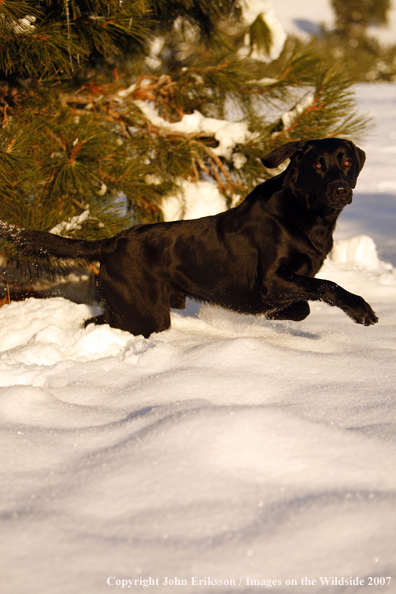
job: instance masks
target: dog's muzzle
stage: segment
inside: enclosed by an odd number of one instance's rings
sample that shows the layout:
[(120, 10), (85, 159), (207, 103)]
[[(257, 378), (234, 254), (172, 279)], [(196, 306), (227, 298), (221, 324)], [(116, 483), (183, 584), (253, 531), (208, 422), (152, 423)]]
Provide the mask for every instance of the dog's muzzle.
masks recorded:
[(352, 202), (352, 190), (348, 183), (342, 181), (338, 181), (337, 183), (332, 185), (329, 193), (331, 202), (334, 208), (342, 208)]

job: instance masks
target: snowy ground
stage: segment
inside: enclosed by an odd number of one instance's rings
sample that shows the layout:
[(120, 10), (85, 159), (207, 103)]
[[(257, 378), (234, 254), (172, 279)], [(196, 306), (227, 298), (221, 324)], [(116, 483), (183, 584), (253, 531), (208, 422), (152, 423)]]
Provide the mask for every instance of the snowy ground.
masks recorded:
[[(343, 212), (335, 238), (341, 241), (320, 274), (369, 300), (381, 321), (369, 329), (356, 325), (339, 310), (314, 303), (310, 317), (302, 323), (268, 322), (190, 303), (186, 313), (174, 312), (171, 330), (145, 339), (105, 327), (80, 328), (92, 309), (60, 299), (30, 300), (0, 308), (0, 343), (1, 539), (1, 594), (101, 594), (125, 589), (163, 593), (263, 592), (270, 586), (280, 594), (396, 593), (396, 419), (395, 410), (396, 242), (394, 232), (396, 216), (396, 85), (363, 85), (357, 89), (361, 109), (374, 115), (378, 128), (361, 146), (367, 151), (367, 163), (360, 177), (353, 204)], [(230, 585), (216, 585), (214, 580), (228, 580)], [(344, 585), (351, 578), (362, 585)]]

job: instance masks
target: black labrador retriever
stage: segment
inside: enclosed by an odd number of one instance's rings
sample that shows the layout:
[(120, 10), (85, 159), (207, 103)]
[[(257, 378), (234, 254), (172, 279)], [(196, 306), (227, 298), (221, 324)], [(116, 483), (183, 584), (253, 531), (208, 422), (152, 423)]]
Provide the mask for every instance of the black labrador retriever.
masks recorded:
[(137, 225), (108, 239), (93, 241), (83, 241), (64, 238), (46, 232), (17, 229), (5, 223), (0, 224), (0, 236), (18, 244), (25, 253), (101, 262), (97, 283), (105, 312), (85, 323), (106, 324), (144, 337), (170, 328), (170, 308), (184, 309), (186, 297), (220, 306), (243, 314), (264, 314), (268, 319), (301, 321), (310, 314), (308, 300), (319, 300), (340, 308), (357, 323), (368, 326), (379, 321), (371, 307), (364, 299), (345, 290), (333, 282), (314, 278), (332, 247), (335, 225), (341, 210), (352, 201), (352, 191), (365, 160), (365, 153), (349, 141), (333, 138), (318, 140), (288, 142), (262, 158), (265, 168), (276, 168), (287, 159), (291, 160), (285, 171), (257, 186), (239, 206), (216, 215), (193, 220)]

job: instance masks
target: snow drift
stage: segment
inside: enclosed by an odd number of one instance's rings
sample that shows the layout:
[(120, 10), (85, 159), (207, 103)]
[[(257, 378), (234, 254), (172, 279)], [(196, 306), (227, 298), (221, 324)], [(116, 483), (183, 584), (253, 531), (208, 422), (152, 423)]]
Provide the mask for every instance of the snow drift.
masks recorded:
[[(1, 332), (0, 347), (3, 499), (1, 557), (13, 561), (3, 570), (4, 592), (22, 592), (25, 578), (31, 576), (30, 592), (105, 592), (119, 580), (159, 579), (153, 589), (160, 592), (173, 586), (161, 586), (165, 578), (181, 580), (177, 592), (197, 592), (191, 578), (236, 581), (226, 591), (251, 592), (245, 580), (277, 579), (277, 592), (289, 592), (288, 580), (298, 580), (292, 591), (305, 592), (301, 578), (355, 574), (366, 580), (371, 576), (391, 576), (395, 569), (394, 548), (396, 528), (395, 498), (394, 325), (396, 321), (396, 277), (394, 268), (372, 258), (368, 267), (359, 256), (373, 241), (365, 236), (351, 239), (343, 250), (335, 250), (321, 273), (351, 290), (362, 291), (380, 316), (380, 325), (367, 329), (354, 324), (342, 312), (322, 304), (313, 304), (311, 316), (302, 324), (274, 322), (190, 303), (187, 313), (173, 312), (172, 329), (145, 339), (105, 326), (82, 328), (82, 321), (92, 314), (92, 308), (59, 298), (12, 303), (0, 309)], [(210, 580), (199, 591), (213, 592)]]

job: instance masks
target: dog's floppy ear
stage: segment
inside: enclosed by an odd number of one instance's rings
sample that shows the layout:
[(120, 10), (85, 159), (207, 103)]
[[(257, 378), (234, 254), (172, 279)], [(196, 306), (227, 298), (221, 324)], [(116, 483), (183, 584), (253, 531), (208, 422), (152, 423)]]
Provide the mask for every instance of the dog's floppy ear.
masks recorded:
[(352, 141), (348, 141), (348, 142), (352, 149), (356, 158), (359, 172), (361, 171), (364, 165), (366, 158), (365, 152), (354, 144)]
[(267, 168), (275, 168), (279, 166), (282, 162), (293, 157), (299, 150), (303, 149), (306, 145), (306, 141), (291, 141), (275, 149), (265, 156), (260, 159), (263, 165)]

